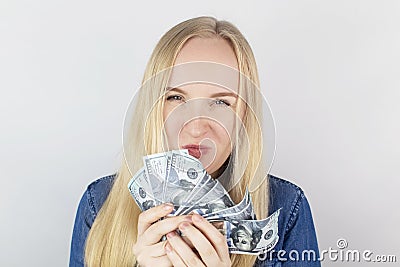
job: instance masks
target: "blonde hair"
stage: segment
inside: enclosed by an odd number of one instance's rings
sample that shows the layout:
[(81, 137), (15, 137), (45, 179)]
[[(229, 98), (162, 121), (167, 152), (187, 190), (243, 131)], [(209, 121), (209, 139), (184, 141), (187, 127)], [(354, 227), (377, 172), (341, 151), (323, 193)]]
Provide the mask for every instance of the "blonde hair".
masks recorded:
[[(237, 132), (240, 141), (235, 145), (231, 155), (231, 175), (241, 175), (240, 180), (229, 192), (232, 199), (237, 203), (243, 198), (246, 186), (250, 184), (255, 177), (266, 176), (266, 170), (262, 157), (262, 135), (257, 118), (261, 111), (261, 101), (257, 96), (259, 89), (259, 81), (255, 59), (249, 44), (237, 28), (227, 21), (219, 21), (211, 17), (197, 17), (180, 23), (168, 31), (160, 40), (155, 48), (147, 65), (142, 83), (145, 88), (141, 88), (138, 93), (138, 99), (133, 114), (139, 117), (134, 118), (130, 124), (127, 138), (124, 147), (125, 157), (115, 179), (112, 189), (97, 216), (88, 235), (85, 250), (85, 262), (87, 266), (134, 266), (135, 260), (132, 249), (136, 241), (138, 216), (141, 212), (128, 191), (127, 185), (132, 175), (143, 165), (142, 157), (147, 154), (157, 153), (161, 151), (163, 146), (162, 134), (163, 130), (163, 101), (159, 101), (163, 96), (170, 73), (167, 69), (174, 65), (177, 54), (185, 43), (192, 37), (211, 38), (222, 38), (228, 41), (237, 56), (239, 72), (249, 79), (239, 78), (239, 94), (246, 100), (247, 104), (241, 103), (244, 110), (243, 124), (249, 140), (247, 149), (249, 153), (247, 163), (238, 159), (239, 153), (247, 143), (242, 141), (244, 132)], [(268, 214), (268, 179), (264, 179), (264, 183), (251, 194), (257, 218), (265, 218)], [(249, 255), (230, 254), (233, 266), (253, 266), (257, 256)], [(128, 168), (127, 161), (130, 163)]]

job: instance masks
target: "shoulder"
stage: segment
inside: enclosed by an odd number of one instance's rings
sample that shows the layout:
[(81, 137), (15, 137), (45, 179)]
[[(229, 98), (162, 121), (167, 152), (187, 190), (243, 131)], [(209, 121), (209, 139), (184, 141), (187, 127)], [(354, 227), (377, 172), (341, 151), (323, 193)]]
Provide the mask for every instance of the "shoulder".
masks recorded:
[(302, 189), (297, 185), (287, 180), (271, 174), (268, 174), (269, 180), (270, 193), (274, 195), (288, 195), (292, 197), (300, 197), (305, 194), (304, 193)]
[(269, 190), (270, 194), (269, 199), (270, 199), (269, 206), (269, 214), (281, 208), (280, 215), (284, 227), (282, 230), (285, 232), (289, 231), (299, 214), (300, 208), (309, 208), (305, 194), (301, 187), (285, 179), (269, 174)]
[(107, 198), (108, 195), (112, 187), (117, 174), (111, 174), (97, 179), (88, 185), (85, 193), (87, 201), (87, 204), (92, 214), (93, 218), (95, 218), (100, 209)]
[(87, 188), (82, 196), (77, 209), (71, 242), (70, 259), (70, 266), (84, 266), (84, 251), (86, 239), (96, 217), (98, 212), (106, 199), (114, 181), (116, 175), (115, 174), (102, 177), (89, 184)]
[[(315, 259), (318, 259), (318, 246), (315, 229), (310, 206), (303, 190), (297, 185), (285, 179), (269, 174), (269, 214), (271, 214), (279, 209), (278, 230), (279, 239), (273, 250), (269, 251), (266, 255), (270, 258), (274, 259), (274, 261), (278, 261), (277, 255), (277, 251), (283, 251), (288, 252), (295, 250), (299, 252), (307, 250), (312, 252)], [(303, 259), (300, 266), (320, 266), (319, 261), (315, 260), (311, 262), (307, 262)]]

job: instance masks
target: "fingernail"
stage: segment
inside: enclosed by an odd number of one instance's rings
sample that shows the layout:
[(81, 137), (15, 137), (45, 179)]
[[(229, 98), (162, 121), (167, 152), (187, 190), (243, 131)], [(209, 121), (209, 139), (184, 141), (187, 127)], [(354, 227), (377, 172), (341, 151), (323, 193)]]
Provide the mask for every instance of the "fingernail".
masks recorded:
[(188, 226), (189, 228), (189, 224), (190, 223), (184, 222), (179, 225), (179, 229), (183, 231), (187, 229)]
[(194, 220), (192, 221), (199, 222), (203, 221), (204, 218), (201, 216), (197, 214), (196, 214), (194, 215), (193, 215), (192, 219)]
[(184, 219), (184, 221), (191, 222), (192, 222), (192, 216), (188, 215), (190, 216), (186, 216)]
[(170, 210), (174, 209), (173, 208), (173, 205), (169, 203), (164, 203), (163, 209), (167, 211)]
[(177, 235), (176, 234), (175, 232), (170, 232), (167, 234), (167, 238), (172, 238)]

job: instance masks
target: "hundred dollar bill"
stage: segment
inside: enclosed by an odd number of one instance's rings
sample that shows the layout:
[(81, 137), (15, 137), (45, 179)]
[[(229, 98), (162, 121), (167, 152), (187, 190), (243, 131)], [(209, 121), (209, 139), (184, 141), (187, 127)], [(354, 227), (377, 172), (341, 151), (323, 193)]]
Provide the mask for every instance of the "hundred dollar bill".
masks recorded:
[(166, 179), (166, 184), (164, 188), (164, 202), (171, 202), (177, 205), (182, 205), (189, 195), (194, 189), (195, 187), (207, 174), (200, 161), (192, 156), (175, 152), (171, 152), (170, 166), (168, 171), (168, 175)]
[[(172, 172), (174, 172), (170, 175), (171, 170), (172, 154), (174, 153), (186, 155), (190, 155), (187, 149), (183, 149), (179, 150), (175, 150), (164, 152), (166, 154), (167, 158), (167, 169), (165, 175), (166, 175), (163, 189), (162, 198), (165, 202), (173, 202), (174, 197), (168, 197), (171, 192), (176, 196), (177, 192), (175, 192), (176, 190), (180, 191), (183, 190), (187, 191), (188, 187), (188, 185), (182, 185), (182, 189), (176, 188), (176, 187), (180, 186), (179, 181), (180, 180), (176, 179), (177, 175), (176, 176), (173, 169)], [(181, 192), (184, 193), (186, 192)]]
[(159, 153), (155, 154), (149, 155), (143, 157), (145, 172), (149, 180), (153, 195), (159, 204), (164, 203), (163, 196), (163, 190), (165, 182), (165, 178), (167, 177), (167, 171), (168, 157), (166, 153)]
[(133, 177), (128, 184), (128, 188), (132, 196), (139, 207), (142, 211), (146, 210), (159, 204), (152, 195), (151, 187), (150, 187), (148, 178), (145, 172), (144, 168), (141, 168)]
[(222, 184), (216, 181), (215, 185), (204, 195), (197, 194), (201, 196), (189, 207), (183, 210), (181, 214), (188, 214), (192, 211), (196, 209), (197, 213), (205, 214), (214, 212), (219, 211), (231, 207), (235, 205), (229, 195), (226, 191)]
[[(228, 208), (214, 212), (210, 213), (206, 213), (202, 216), (208, 220), (221, 220), (227, 217), (231, 217), (236, 215), (239, 214), (240, 218), (243, 219), (249, 219), (254, 220), (256, 219), (251, 199), (251, 196), (247, 188), (244, 196), (242, 200), (238, 204)], [(198, 213), (198, 211), (194, 209), (194, 212)]]
[(210, 175), (206, 174), (196, 185), (194, 189), (192, 191), (182, 203), (177, 212), (178, 215), (182, 215), (183, 211), (196, 204), (198, 200), (199, 199), (206, 194), (215, 186), (216, 182)]
[(275, 246), (279, 239), (278, 232), (278, 221), (280, 209), (279, 209), (266, 219), (260, 220), (228, 220), (211, 223), (226, 237), (230, 253), (245, 254), (257, 254), (264, 253), (270, 250)]
[(220, 213), (216, 215), (205, 217), (207, 216), (204, 216), (207, 220), (211, 222), (211, 221), (230, 220), (234, 219), (235, 220), (256, 220), (256, 216), (253, 207), (253, 205), (250, 201), (242, 210), (238, 211), (233, 208), (230, 212), (226, 208), (226, 212)]
[(195, 186), (195, 181), (198, 179), (194, 179), (194, 181), (186, 179), (182, 179), (182, 176), (179, 176), (178, 172), (175, 168), (175, 164), (172, 164), (175, 159), (176, 155), (181, 155), (188, 156), (187, 149), (186, 151), (180, 150), (176, 150), (169, 152), (167, 152), (168, 160), (166, 175), (167, 175), (165, 181), (163, 191), (163, 198), (164, 202), (168, 202), (172, 203), (178, 208), (186, 197), (192, 191)]

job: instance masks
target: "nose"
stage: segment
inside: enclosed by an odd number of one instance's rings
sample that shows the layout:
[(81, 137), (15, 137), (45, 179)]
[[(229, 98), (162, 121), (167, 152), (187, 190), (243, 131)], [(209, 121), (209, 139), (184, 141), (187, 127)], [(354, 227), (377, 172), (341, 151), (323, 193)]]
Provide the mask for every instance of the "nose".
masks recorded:
[(210, 124), (208, 119), (204, 118), (195, 118), (190, 121), (184, 126), (184, 131), (188, 134), (193, 138), (200, 138), (205, 136), (209, 130), (210, 128)]
[(210, 121), (208, 118), (209, 116), (207, 108), (207, 103), (206, 99), (192, 99), (186, 103), (187, 107), (186, 111), (184, 115), (186, 123), (183, 129), (193, 138), (199, 138), (204, 137), (210, 128)]

